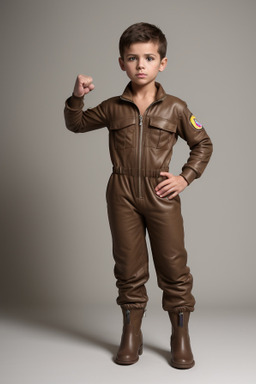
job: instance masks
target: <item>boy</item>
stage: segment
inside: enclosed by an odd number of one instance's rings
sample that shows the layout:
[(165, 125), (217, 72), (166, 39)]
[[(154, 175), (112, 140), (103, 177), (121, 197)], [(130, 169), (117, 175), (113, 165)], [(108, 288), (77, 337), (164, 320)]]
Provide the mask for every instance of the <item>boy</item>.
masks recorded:
[[(65, 109), (66, 128), (74, 132), (86, 132), (108, 126), (110, 152), (113, 168), (108, 184), (106, 193), (109, 222), (113, 240), (114, 272), (117, 280), (118, 294), (117, 303), (121, 306), (123, 314), (123, 331), (120, 345), (115, 361), (119, 364), (128, 365), (137, 362), (143, 348), (141, 328), (142, 317), (148, 300), (145, 285), (148, 279), (148, 258), (145, 235), (147, 229), (149, 236), (159, 286), (163, 291), (163, 309), (168, 311), (172, 326), (171, 347), (171, 365), (176, 368), (188, 369), (194, 365), (188, 330), (189, 314), (194, 310), (195, 300), (192, 294), (192, 276), (187, 265), (187, 255), (184, 246), (183, 220), (181, 215), (179, 194), (196, 178), (202, 174), (210, 158), (212, 151), (212, 144), (205, 130), (188, 108), (185, 102), (171, 95), (167, 95), (160, 84), (155, 81), (158, 73), (163, 71), (167, 64), (166, 52), (167, 44), (165, 36), (159, 28), (147, 23), (136, 23), (123, 32), (119, 42), (120, 57), (119, 62), (121, 69), (126, 72), (130, 80), (122, 95), (105, 100), (97, 107), (83, 111), (83, 97), (94, 89), (92, 78), (87, 76), (79, 75), (75, 84), (73, 94), (66, 102)], [(171, 159), (173, 146), (179, 136), (186, 140), (191, 150), (189, 158), (178, 176), (169, 173), (169, 163)]]

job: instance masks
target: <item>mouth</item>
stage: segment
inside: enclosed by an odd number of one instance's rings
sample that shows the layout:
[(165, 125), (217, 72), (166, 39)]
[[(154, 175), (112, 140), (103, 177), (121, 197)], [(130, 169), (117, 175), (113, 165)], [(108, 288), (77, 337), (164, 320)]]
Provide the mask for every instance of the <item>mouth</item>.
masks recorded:
[(140, 78), (145, 78), (147, 75), (143, 73), (139, 73), (135, 75), (137, 76), (135, 77)]

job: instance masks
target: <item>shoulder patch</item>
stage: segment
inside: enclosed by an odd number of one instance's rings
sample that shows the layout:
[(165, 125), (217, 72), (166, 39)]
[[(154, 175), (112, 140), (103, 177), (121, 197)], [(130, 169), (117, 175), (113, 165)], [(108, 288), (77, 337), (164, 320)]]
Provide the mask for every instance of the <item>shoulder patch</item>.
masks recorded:
[(193, 115), (191, 115), (190, 119), (190, 123), (191, 123), (193, 127), (199, 130), (203, 128), (202, 124), (201, 124), (197, 121), (195, 116)]

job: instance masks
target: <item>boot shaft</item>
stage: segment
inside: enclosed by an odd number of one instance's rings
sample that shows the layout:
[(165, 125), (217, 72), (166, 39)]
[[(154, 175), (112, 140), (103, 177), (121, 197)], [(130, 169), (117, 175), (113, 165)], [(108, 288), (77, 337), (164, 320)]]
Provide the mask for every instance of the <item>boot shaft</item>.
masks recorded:
[(144, 315), (144, 309), (128, 309), (122, 308), (123, 316), (123, 323), (124, 327), (129, 326), (133, 328), (134, 330), (139, 331), (141, 327), (143, 315)]
[(178, 312), (180, 313), (169, 312), (169, 316), (172, 326), (172, 332), (173, 334), (179, 332), (188, 332), (188, 327), (190, 316), (190, 312)]

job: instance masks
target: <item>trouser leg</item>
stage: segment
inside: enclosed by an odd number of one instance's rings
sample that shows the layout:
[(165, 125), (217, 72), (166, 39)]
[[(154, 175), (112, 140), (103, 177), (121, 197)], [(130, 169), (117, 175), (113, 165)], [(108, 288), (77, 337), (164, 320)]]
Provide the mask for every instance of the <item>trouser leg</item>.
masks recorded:
[(181, 215), (179, 195), (171, 200), (159, 201), (158, 208), (150, 211), (146, 221), (147, 225), (156, 272), (159, 286), (163, 291), (163, 309), (170, 312), (193, 311), (194, 309), (195, 300), (191, 292), (193, 280), (189, 267), (187, 265), (187, 253), (184, 246), (184, 237), (183, 220)]
[(128, 193), (124, 195), (121, 193), (115, 194), (115, 183), (120, 182), (117, 188), (121, 189), (122, 185), (125, 181), (123, 176), (118, 182), (117, 175), (111, 183), (111, 194), (108, 189), (108, 215), (110, 227), (112, 235), (113, 247), (113, 254), (115, 262), (114, 274), (117, 280), (116, 284), (119, 292), (117, 303), (126, 309), (145, 308), (148, 300), (145, 285), (149, 277), (148, 268), (148, 256), (145, 238), (145, 224), (144, 219), (135, 208)]

